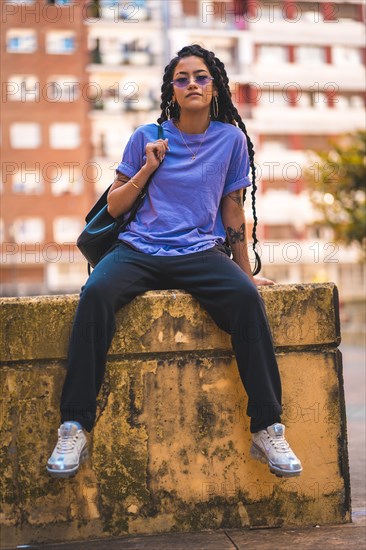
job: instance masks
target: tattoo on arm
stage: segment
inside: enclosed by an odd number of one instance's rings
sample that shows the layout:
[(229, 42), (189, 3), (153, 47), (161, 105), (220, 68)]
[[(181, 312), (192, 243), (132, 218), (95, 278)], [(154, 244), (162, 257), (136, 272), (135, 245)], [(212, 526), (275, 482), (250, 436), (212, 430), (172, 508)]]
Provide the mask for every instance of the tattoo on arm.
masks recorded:
[(129, 181), (130, 178), (124, 174), (120, 172), (117, 172), (116, 176), (115, 181), (119, 181), (125, 183), (128, 181)]
[(245, 224), (243, 223), (240, 227), (240, 228), (236, 230), (231, 227), (227, 226), (227, 231), (229, 238), (229, 243), (231, 244), (235, 244), (238, 242), (244, 242), (245, 238)]
[(243, 207), (243, 195), (242, 190), (238, 190), (231, 193), (229, 193), (228, 197), (234, 201), (238, 206)]
[(109, 197), (110, 193), (116, 189), (120, 187), (129, 181), (130, 178), (124, 174), (118, 171), (116, 173), (115, 179), (108, 193), (107, 197)]

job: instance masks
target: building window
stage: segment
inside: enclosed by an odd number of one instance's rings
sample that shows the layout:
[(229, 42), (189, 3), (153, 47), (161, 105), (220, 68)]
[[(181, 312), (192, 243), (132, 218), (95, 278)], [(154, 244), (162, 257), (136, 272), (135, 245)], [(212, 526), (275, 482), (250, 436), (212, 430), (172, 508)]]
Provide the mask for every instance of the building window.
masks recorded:
[(307, 91), (301, 90), (301, 93), (298, 93), (295, 97), (295, 103), (297, 107), (304, 108), (316, 108), (323, 109), (328, 107), (328, 101), (327, 94), (321, 92), (315, 91), (317, 92)]
[(261, 16), (263, 19), (263, 21), (270, 22), (279, 21), (283, 21), (283, 15), (282, 6), (278, 5), (272, 5), (268, 6), (267, 3), (263, 3), (263, 5), (261, 5)]
[(358, 6), (355, 4), (348, 4), (342, 3), (344, 4), (336, 4), (336, 8), (335, 13), (336, 19), (342, 21), (342, 22), (347, 21), (358, 21)]
[(343, 109), (351, 108), (352, 109), (364, 109), (364, 101), (361, 95), (357, 95), (355, 94), (353, 95), (345, 93), (343, 94), (337, 94), (334, 100), (336, 108)]
[(43, 192), (43, 182), (39, 172), (31, 171), (27, 172), (22, 170), (13, 176), (13, 182), (12, 189), (14, 193), (39, 194)]
[(360, 49), (344, 46), (334, 46), (332, 50), (332, 60), (335, 65), (358, 65), (362, 64), (362, 60), (361, 53)]
[(9, 100), (14, 101), (20, 101), (24, 102), (29, 101), (39, 101), (39, 83), (35, 75), (13, 75), (8, 77), (7, 85), (6, 96)]
[(349, 108), (349, 97), (348, 97), (345, 95), (341, 94), (337, 94), (337, 95), (334, 99), (334, 104), (336, 108), (341, 110)]
[(13, 238), (15, 242), (20, 244), (22, 243), (26, 244), (42, 242), (44, 240), (45, 232), (44, 222), (42, 218), (36, 217), (31, 217), (27, 218), (21, 218), (15, 219), (11, 227), (10, 231)]
[(284, 151), (288, 149), (288, 142), (286, 136), (272, 136), (268, 135), (266, 136), (262, 136), (262, 146), (261, 148), (265, 151), (269, 151), (273, 152), (278, 151)]
[(295, 48), (296, 57), (296, 61), (300, 63), (309, 64), (315, 63), (320, 64), (325, 63), (326, 60), (325, 55), (325, 50), (323, 47), (313, 46), (299, 46)]
[(349, 99), (349, 103), (351, 108), (364, 108), (365, 104), (363, 97), (360, 95), (351, 95)]
[(47, 4), (51, 5), (64, 6), (70, 6), (73, 0), (46, 0)]
[(71, 102), (79, 97), (79, 83), (75, 76), (66, 75), (64, 76), (51, 76), (48, 81), (47, 90), (46, 94), (49, 101), (60, 101)]
[(35, 0), (6, 0), (6, 3), (10, 4), (25, 5), (30, 5), (35, 3)]
[(5, 238), (5, 237), (4, 221), (1, 219), (0, 219), (0, 243), (3, 243)]
[(53, 226), (54, 238), (56, 242), (61, 243), (67, 243), (76, 241), (83, 228), (84, 224), (82, 220), (78, 217), (64, 216), (66, 217), (56, 217), (53, 222)]
[[(314, 18), (318, 17), (317, 10), (316, 12), (316, 7), (314, 4), (310, 4), (307, 2), (296, 2), (296, 6), (297, 10), (295, 10), (295, 17), (301, 17), (301, 22), (306, 21), (314, 23), (317, 20)], [(288, 17), (289, 12), (290, 11), (286, 12), (285, 4), (284, 9), (284, 10)]]
[(77, 195), (82, 193), (83, 189), (83, 183), (82, 176), (80, 171), (71, 166), (70, 169), (65, 171), (61, 173), (55, 173), (51, 181), (51, 190), (54, 195), (73, 194)]
[(328, 100), (327, 96), (328, 95), (323, 92), (312, 92), (311, 96), (312, 98), (312, 106), (317, 109), (326, 109), (328, 106)]
[(286, 46), (270, 45), (258, 45), (258, 61), (266, 63), (271, 62), (284, 62), (282, 63), (288, 62), (288, 49)]
[(75, 33), (72, 31), (61, 31), (51, 31), (47, 33), (46, 38), (46, 53), (51, 54), (72, 54), (75, 50)]
[[(123, 2), (120, 0), (100, 0), (97, 4), (99, 7), (101, 16), (106, 19), (112, 19), (115, 21), (118, 19), (131, 19), (129, 20), (137, 19), (136, 16), (137, 15), (139, 21), (149, 19), (150, 14), (149, 10), (146, 5), (146, 0), (135, 0), (132, 2)], [(132, 5), (139, 10), (134, 14), (128, 6)], [(92, 1), (88, 3), (92, 6)], [(190, 1), (196, 2), (196, 0), (192, 0)]]
[(303, 91), (302, 90), (301, 96), (299, 93), (299, 95), (296, 102), (297, 106), (301, 107), (302, 108), (311, 107), (312, 105), (312, 98), (311, 93)]
[(37, 42), (36, 31), (32, 29), (8, 29), (6, 36), (6, 47), (8, 53), (34, 53), (37, 49)]
[(75, 123), (55, 123), (50, 125), (50, 147), (57, 149), (73, 149), (77, 148), (80, 144), (80, 125)]
[(38, 148), (41, 144), (41, 128), (40, 124), (36, 123), (14, 123), (10, 125), (10, 142), (11, 146), (15, 149), (34, 149)]
[(272, 108), (275, 107), (281, 108), (288, 107), (290, 104), (289, 96), (288, 98), (284, 92), (265, 89), (262, 92), (261, 97), (259, 102), (260, 106)]

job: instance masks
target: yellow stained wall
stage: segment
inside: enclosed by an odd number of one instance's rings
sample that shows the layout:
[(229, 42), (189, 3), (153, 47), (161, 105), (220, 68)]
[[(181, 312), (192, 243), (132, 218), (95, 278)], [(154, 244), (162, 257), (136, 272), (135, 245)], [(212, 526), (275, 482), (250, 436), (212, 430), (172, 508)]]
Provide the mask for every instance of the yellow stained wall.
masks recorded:
[(118, 328), (110, 350), (105, 380), (99, 396), (97, 422), (89, 438), (91, 458), (71, 480), (54, 480), (47, 475), (45, 465), (57, 439), (59, 397), (61, 392), (68, 339), (78, 296), (68, 296), (2, 299), (1, 438), (1, 479), (4, 504), (1, 519), (3, 545), (79, 539), (122, 534), (197, 530), (236, 527), (307, 525), (350, 522), (350, 493), (341, 354), (337, 348), (340, 342), (337, 289), (333, 283), (298, 285), (276, 285), (259, 289), (264, 300), (273, 337), (283, 385), (283, 422), (286, 426), (286, 437), (303, 464), (303, 475), (290, 479), (278, 478), (270, 473), (267, 466), (253, 460), (249, 454), (251, 438), (246, 410), (247, 397), (241, 382), (228, 335), (220, 330), (190, 295), (181, 291), (149, 292), (137, 298), (117, 314)]

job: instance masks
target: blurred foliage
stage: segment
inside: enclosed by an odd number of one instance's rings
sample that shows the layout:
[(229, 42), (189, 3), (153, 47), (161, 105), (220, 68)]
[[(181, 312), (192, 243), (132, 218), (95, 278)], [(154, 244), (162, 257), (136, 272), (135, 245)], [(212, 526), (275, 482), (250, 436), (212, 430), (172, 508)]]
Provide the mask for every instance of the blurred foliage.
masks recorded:
[(313, 162), (304, 172), (304, 178), (308, 185), (311, 201), (314, 206), (323, 216), (312, 225), (318, 227), (332, 227), (335, 241), (346, 245), (355, 243), (359, 245), (362, 259), (366, 258), (366, 170), (366, 130), (358, 130), (352, 133), (343, 134), (337, 138), (329, 138), (330, 149), (326, 151), (312, 150), (311, 157)]

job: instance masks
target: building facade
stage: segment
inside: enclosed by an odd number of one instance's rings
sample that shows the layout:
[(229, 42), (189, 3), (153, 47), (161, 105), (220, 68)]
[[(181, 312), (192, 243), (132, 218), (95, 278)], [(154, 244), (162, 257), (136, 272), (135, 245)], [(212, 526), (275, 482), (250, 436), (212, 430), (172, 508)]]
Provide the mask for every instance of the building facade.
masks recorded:
[(83, 6), (81, 2), (31, 0), (21, 1), (2, 1), (1, 57), (2, 61), (2, 143), (1, 231), (2, 249), (1, 283), (3, 295), (41, 294), (75, 290), (87, 271), (75, 246), (75, 240), (83, 225), (83, 217), (94, 198), (95, 168), (92, 164), (89, 114), (91, 102), (88, 97), (88, 75), (86, 70), (88, 62), (87, 33), (82, 14)]
[[(54, 239), (50, 228), (55, 226), (54, 216), (75, 216), (74, 235), (82, 225), (84, 216), (93, 199), (113, 181), (115, 170), (130, 135), (138, 125), (156, 121), (160, 113), (160, 89), (164, 66), (186, 44), (197, 43), (212, 51), (224, 62), (229, 78), (232, 97), (254, 145), (257, 180), (256, 204), (258, 219), (257, 235), (263, 267), (261, 274), (283, 283), (334, 281), (340, 289), (343, 301), (363, 296), (365, 271), (355, 247), (343, 247), (333, 242), (331, 232), (315, 227), (316, 215), (310, 203), (303, 171), (314, 164), (312, 149), (326, 150), (329, 146), (328, 138), (336, 138), (343, 133), (362, 128), (365, 120), (365, 57), (364, 36), (365, 6), (360, 2), (268, 2), (185, 0), (137, 0), (127, 4), (117, 0), (102, 0), (86, 3), (69, 0), (55, 0), (53, 9), (70, 14), (73, 8), (80, 16), (67, 26), (64, 20), (52, 25), (52, 32), (73, 32), (78, 44), (72, 55), (51, 53), (45, 50), (22, 54), (12, 51), (20, 24), (15, 15), (7, 21), (2, 46), (8, 60), (8, 78), (27, 89), (20, 75), (58, 82), (57, 77), (77, 78), (86, 83), (87, 92), (71, 101), (55, 104), (51, 102), (23, 102), (11, 96), (21, 92), (8, 91), (6, 120), (3, 125), (4, 145), (7, 162), (19, 157), (19, 152), (29, 160), (35, 157), (35, 150), (15, 148), (8, 135), (23, 136), (22, 127), (11, 130), (10, 124), (41, 122), (42, 143), (37, 150), (47, 159), (61, 163), (67, 153), (70, 162), (82, 156), (83, 162), (95, 167), (97, 174), (89, 185), (83, 182), (65, 195), (54, 198), (48, 183), (48, 207), (45, 213), (47, 239)], [(17, 241), (12, 228), (14, 213), (24, 216), (24, 206), (42, 204), (42, 190), (32, 195), (16, 191), (14, 176), (9, 176), (3, 187), (4, 202), (10, 206), (1, 220), (6, 242)], [(76, 291), (84, 278), (84, 263), (75, 257), (74, 264), (57, 263), (70, 276), (68, 288), (50, 261), (44, 268), (50, 272), (48, 291)], [(58, 109), (63, 118), (56, 123), (81, 125), (79, 146), (71, 150), (52, 147), (50, 123)], [(38, 54), (43, 73), (25, 70), (27, 61)], [(47, 23), (34, 26), (26, 26), (43, 41), (48, 33)], [(252, 223), (250, 190), (245, 201), (249, 233)], [(7, 277), (14, 277), (19, 268), (10, 262)], [(75, 143), (75, 129), (68, 125), (70, 143)], [(64, 36), (64, 48), (73, 43)], [(32, 42), (30, 34), (25, 40)]]
[[(329, 138), (337, 138), (343, 133), (365, 128), (365, 6), (358, 2), (273, 2), (269, 1), (251, 2), (240, 0), (221, 2), (192, 1), (170, 2), (171, 11), (169, 33), (171, 52), (175, 52), (184, 45), (196, 42), (213, 51), (224, 62), (229, 78), (232, 96), (254, 145), (257, 182), (256, 207), (258, 219), (257, 233), (263, 266), (263, 274), (281, 283), (335, 281), (340, 288), (342, 299), (347, 300), (356, 295), (361, 298), (364, 292), (365, 266), (360, 261), (357, 247), (343, 247), (332, 241), (332, 231), (316, 228), (317, 215), (310, 202), (303, 169), (317, 166), (311, 150), (329, 150)], [(246, 211), (249, 230), (252, 220), (249, 195)]]
[(97, 18), (85, 21), (88, 35), (89, 62), (87, 68), (89, 79), (97, 93), (90, 113), (93, 159), (101, 168), (101, 175), (97, 185), (97, 191), (102, 192), (114, 181), (115, 170), (121, 159), (124, 148), (132, 132), (140, 125), (154, 121), (159, 115), (161, 77), (164, 64), (164, 30), (162, 12), (163, 3), (159, 1), (150, 2), (140, 1), (129, 4), (130, 8), (125, 12), (122, 7), (127, 3), (111, 1), (98, 2)]

